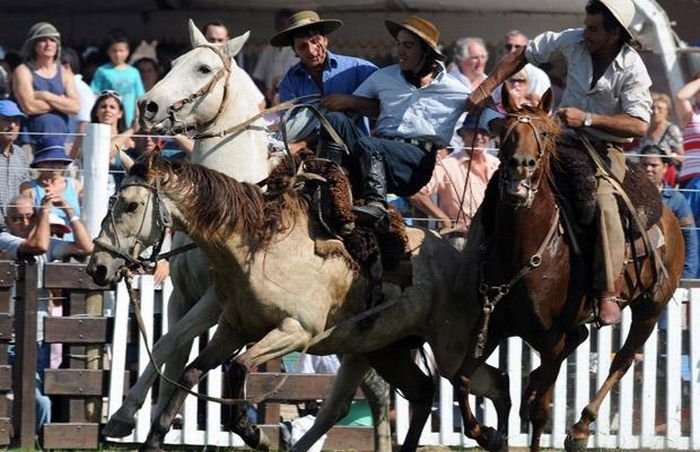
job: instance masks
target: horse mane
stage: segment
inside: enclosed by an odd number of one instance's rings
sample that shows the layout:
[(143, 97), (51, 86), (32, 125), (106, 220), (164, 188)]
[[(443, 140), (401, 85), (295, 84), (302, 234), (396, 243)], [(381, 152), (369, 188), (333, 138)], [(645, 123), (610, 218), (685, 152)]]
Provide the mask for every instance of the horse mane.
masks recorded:
[[(254, 184), (240, 182), (218, 171), (199, 165), (183, 162), (158, 159), (150, 168), (142, 164), (135, 165), (131, 172), (152, 181), (154, 177), (160, 177), (163, 184), (169, 191), (177, 193), (181, 196), (183, 213), (189, 218), (192, 233), (196, 234), (212, 244), (223, 245), (233, 233), (240, 234), (252, 253), (267, 246), (274, 236), (289, 229), (300, 214), (306, 214), (308, 210), (308, 203), (289, 188), (274, 197), (266, 197), (260, 187)], [(174, 180), (169, 178), (169, 174), (175, 175)]]

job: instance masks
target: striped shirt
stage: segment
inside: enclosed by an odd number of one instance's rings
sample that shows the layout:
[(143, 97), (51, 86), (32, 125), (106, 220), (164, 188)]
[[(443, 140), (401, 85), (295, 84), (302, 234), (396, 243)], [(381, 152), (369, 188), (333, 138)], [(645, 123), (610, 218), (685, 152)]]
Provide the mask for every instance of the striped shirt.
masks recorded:
[(4, 230), (5, 226), (4, 218), (7, 212), (7, 208), (11, 200), (19, 194), (19, 188), (21, 183), (31, 179), (29, 167), (29, 160), (23, 149), (18, 146), (13, 144), (8, 156), (4, 152), (0, 152), (0, 228)]
[(682, 166), (679, 178), (680, 183), (685, 183), (700, 175), (700, 106), (696, 106), (693, 114), (683, 131), (683, 144), (685, 157)]

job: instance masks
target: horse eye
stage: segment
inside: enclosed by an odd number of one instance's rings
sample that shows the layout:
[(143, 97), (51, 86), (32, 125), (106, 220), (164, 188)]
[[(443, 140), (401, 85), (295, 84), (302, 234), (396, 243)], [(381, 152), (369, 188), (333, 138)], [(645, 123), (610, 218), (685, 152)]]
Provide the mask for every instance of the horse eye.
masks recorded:
[(200, 65), (197, 70), (201, 73), (204, 74), (208, 74), (212, 72), (211, 68), (205, 65)]
[(125, 210), (129, 213), (136, 211), (138, 207), (138, 203), (136, 202), (130, 202), (127, 206)]

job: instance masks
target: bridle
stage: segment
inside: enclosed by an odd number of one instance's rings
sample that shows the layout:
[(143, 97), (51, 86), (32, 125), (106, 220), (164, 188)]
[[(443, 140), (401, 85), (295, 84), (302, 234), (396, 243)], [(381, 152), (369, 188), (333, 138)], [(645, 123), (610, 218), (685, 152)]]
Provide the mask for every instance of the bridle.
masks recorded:
[[(108, 217), (115, 235), (116, 246), (98, 239), (94, 239), (94, 244), (125, 260), (129, 267), (142, 267), (146, 262), (154, 263), (158, 260), (165, 236), (166, 228), (172, 227), (172, 218), (162, 199), (160, 180), (156, 178), (155, 184), (151, 184), (136, 182), (132, 182), (122, 185), (119, 193), (115, 194), (110, 198), (107, 216)], [(141, 222), (137, 234), (134, 235), (133, 243), (129, 246), (122, 246), (117, 233), (115, 214), (115, 210), (120, 192), (129, 187), (140, 187), (145, 188), (149, 191), (149, 195)], [(138, 238), (145, 224), (148, 211), (147, 208), (150, 202), (154, 202), (154, 208), (156, 211), (156, 226), (161, 232), (159, 238), (153, 245), (151, 255), (149, 258), (142, 259), (134, 256), (137, 246), (142, 245), (145, 249), (146, 245)], [(127, 252), (121, 251), (128, 248)]]
[[(212, 50), (222, 60), (223, 65), (213, 76), (208, 82), (199, 89), (186, 97), (175, 102), (166, 109), (171, 122), (170, 131), (172, 134), (176, 130), (180, 130), (176, 127), (177, 123), (181, 125), (182, 130), (188, 131), (188, 123), (183, 119), (178, 118), (178, 112), (187, 105), (193, 102), (211, 92), (218, 81), (225, 77), (225, 82), (223, 88), (223, 93), (221, 102), (215, 115), (209, 120), (200, 126), (201, 129), (205, 129), (212, 125), (220, 116), (227, 103), (229, 92), (229, 80), (232, 72), (230, 58), (224, 55), (218, 47), (211, 45), (202, 44), (193, 48), (206, 48)], [(200, 138), (198, 135), (192, 138)]]
[[(508, 126), (501, 139), (502, 146), (506, 142), (515, 128), (520, 124), (524, 124), (530, 127), (534, 134), (537, 145), (537, 154), (535, 159), (529, 161), (525, 164), (521, 162), (516, 165), (510, 165), (502, 159), (502, 163), (503, 171), (500, 171), (499, 184), (499, 195), (502, 202), (515, 207), (530, 208), (533, 202), (543, 175), (545, 171), (541, 171), (537, 180), (533, 181), (533, 177), (540, 161), (544, 154), (544, 146), (542, 141), (541, 132), (534, 126), (533, 122), (541, 119), (526, 113), (510, 113), (506, 116), (510, 118), (515, 118)], [(505, 195), (506, 186), (508, 182), (508, 176), (511, 170), (517, 169), (524, 166), (527, 175), (523, 184), (527, 191), (527, 195), (524, 200), (519, 200), (515, 201)]]

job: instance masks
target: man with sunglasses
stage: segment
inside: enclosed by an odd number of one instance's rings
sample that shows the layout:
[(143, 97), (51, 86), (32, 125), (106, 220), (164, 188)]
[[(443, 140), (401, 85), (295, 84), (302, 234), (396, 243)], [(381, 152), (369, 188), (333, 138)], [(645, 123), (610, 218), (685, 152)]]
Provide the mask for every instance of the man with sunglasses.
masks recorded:
[(528, 63), (542, 64), (563, 57), (567, 66), (567, 82), (557, 114), (562, 124), (561, 144), (584, 151), (584, 142), (588, 140), (606, 164), (608, 174), (597, 174), (596, 204), (597, 236), (592, 272), (593, 297), (598, 309), (598, 324), (605, 325), (620, 323), (621, 318), (618, 280), (621, 275), (625, 260), (625, 238), (615, 196), (616, 190), (610, 180), (610, 176), (622, 181), (625, 175), (625, 159), (622, 144), (644, 136), (649, 126), (652, 102), (649, 90), (651, 81), (643, 61), (633, 46), (635, 6), (633, 0), (590, 0), (585, 8), (584, 28), (565, 30), (561, 32), (546, 32), (538, 36), (525, 47), (504, 56), (481, 86), (469, 96), (467, 108), (471, 111), (477, 111), (485, 105), (493, 89)]
[[(546, 72), (545, 72), (533, 64), (527, 63), (523, 69), (527, 75), (526, 80), (528, 84), (529, 93), (528, 97), (531, 102), (537, 104), (546, 91), (551, 88), (551, 83)], [(529, 39), (525, 34), (518, 30), (511, 30), (505, 36), (504, 52), (509, 53), (516, 53), (522, 51), (528, 43)], [(500, 88), (494, 91), (493, 97), (497, 104), (500, 102)]]
[(14, 102), (7, 100), (0, 100), (0, 107), (0, 221), (0, 229), (4, 230), (6, 226), (4, 219), (7, 212), (7, 208), (12, 198), (18, 194), (20, 185), (31, 178), (29, 166), (29, 159), (24, 150), (14, 143), (19, 134), (21, 121), (25, 116)]

